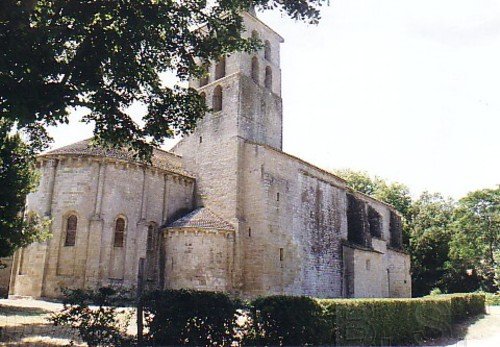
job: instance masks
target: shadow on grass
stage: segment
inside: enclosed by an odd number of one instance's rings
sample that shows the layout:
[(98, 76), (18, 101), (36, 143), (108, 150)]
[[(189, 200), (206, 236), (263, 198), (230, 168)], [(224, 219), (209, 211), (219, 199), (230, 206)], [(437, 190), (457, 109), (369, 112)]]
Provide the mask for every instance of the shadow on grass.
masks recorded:
[(12, 306), (4, 305), (0, 304), (0, 317), (19, 316), (38, 316), (53, 312), (53, 311), (48, 310), (40, 308), (32, 307), (24, 307)]
[(0, 341), (2, 346), (35, 346), (68, 345), (70, 340), (79, 342), (80, 340), (77, 332), (67, 327), (54, 326), (49, 322), (45, 323), (30, 323), (12, 326), (6, 326), (0, 329)]

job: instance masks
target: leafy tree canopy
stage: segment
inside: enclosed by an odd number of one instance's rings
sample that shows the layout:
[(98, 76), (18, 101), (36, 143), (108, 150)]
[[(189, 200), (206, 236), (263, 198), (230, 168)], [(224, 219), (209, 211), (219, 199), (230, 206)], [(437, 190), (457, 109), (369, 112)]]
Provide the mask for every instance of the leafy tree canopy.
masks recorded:
[(500, 185), (496, 188), (492, 189), (485, 189), (472, 192), (467, 195), (459, 201), (455, 214), (456, 221), (455, 226), (455, 230), (450, 248), (450, 256), (454, 262), (465, 263), (469, 268), (474, 270), (481, 279), (483, 289), (490, 291), (494, 291), (500, 289)]
[(49, 221), (44, 220), (34, 213), (30, 212), (25, 215), (23, 214), (27, 194), (31, 192), (35, 187), (38, 181), (37, 171), (35, 170), (33, 157), (30, 148), (23, 142), (18, 134), (12, 134), (10, 128), (0, 119), (0, 186), (3, 187), (0, 191), (0, 258), (12, 255), (17, 248), (25, 246), (33, 242), (42, 240), (48, 236), (47, 231)]
[[(172, 88), (164, 85), (160, 76), (164, 73), (174, 74), (181, 82), (205, 74), (199, 63), (238, 51), (252, 51), (260, 46), (259, 40), (242, 38), (242, 11), (253, 6), (263, 9), (277, 8), (296, 20), (317, 23), (320, 17), (319, 9), (327, 0), (181, 0), (2, 0), (0, 6), (0, 116), (19, 128), (26, 130), (37, 145), (46, 144), (49, 139), (44, 126), (66, 123), (71, 108), (84, 107), (90, 110), (83, 120), (95, 124), (95, 136), (99, 143), (140, 150), (140, 154), (147, 157), (153, 151), (150, 145), (159, 145), (166, 138), (193, 130), (196, 120), (204, 115), (206, 108), (203, 100), (195, 90), (178, 86)], [(126, 111), (134, 103), (142, 103), (148, 108), (139, 126)]]

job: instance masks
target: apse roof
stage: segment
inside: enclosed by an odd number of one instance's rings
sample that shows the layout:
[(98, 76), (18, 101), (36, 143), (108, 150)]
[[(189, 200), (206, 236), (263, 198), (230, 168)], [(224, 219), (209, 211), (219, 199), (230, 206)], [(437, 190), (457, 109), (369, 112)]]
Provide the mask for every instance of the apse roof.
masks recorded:
[[(134, 157), (133, 152), (114, 148), (106, 148), (92, 145), (92, 139), (87, 139), (53, 150), (49, 151), (40, 155), (39, 157), (65, 155), (77, 155), (92, 156), (110, 158), (132, 162), (140, 163), (141, 162), (138, 158)], [(175, 154), (158, 149), (153, 149), (152, 166), (171, 171), (190, 177), (191, 175), (187, 172), (183, 170), (179, 164), (179, 157)]]
[(176, 220), (171, 223), (167, 225), (167, 228), (192, 228), (211, 229), (226, 230), (230, 230), (234, 231), (235, 229), (231, 224), (220, 217), (207, 208), (201, 207)]

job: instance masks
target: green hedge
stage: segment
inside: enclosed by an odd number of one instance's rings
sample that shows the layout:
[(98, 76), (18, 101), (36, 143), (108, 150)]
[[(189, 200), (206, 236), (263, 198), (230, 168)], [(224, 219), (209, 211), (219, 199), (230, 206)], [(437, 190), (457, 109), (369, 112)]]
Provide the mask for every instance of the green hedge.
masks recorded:
[(146, 294), (142, 300), (149, 333), (148, 337), (151, 343), (155, 345), (193, 345), (200, 346), (217, 345), (230, 345), (234, 338), (236, 326), (237, 310), (240, 305), (238, 301), (231, 299), (228, 295), (221, 293), (185, 290), (168, 290), (166, 291), (157, 291)]
[(216, 293), (189, 291), (167, 291), (151, 293), (146, 299), (147, 322), (153, 343), (164, 345), (180, 344), (213, 345), (229, 345), (233, 340), (249, 345), (372, 345), (417, 344), (428, 338), (450, 335), (453, 324), (463, 319), (485, 312), (485, 298), (483, 294), (463, 294), (443, 295), (412, 299), (314, 299), (306, 297), (280, 296), (273, 296), (258, 298), (244, 305), (221, 293)]
[(252, 321), (251, 330), (245, 342), (250, 345), (319, 345), (329, 340), (327, 322), (323, 314), (324, 310), (317, 300), (307, 297), (277, 296), (272, 296), (255, 299), (251, 304), (251, 312), (250, 316)]

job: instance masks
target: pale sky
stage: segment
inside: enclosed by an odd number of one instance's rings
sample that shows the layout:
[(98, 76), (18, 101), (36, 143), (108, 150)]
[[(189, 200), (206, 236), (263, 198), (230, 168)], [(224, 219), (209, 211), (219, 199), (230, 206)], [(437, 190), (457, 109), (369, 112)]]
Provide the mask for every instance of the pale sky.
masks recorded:
[[(285, 38), (281, 53), (282, 82), (284, 111), (284, 150), (325, 169), (350, 168), (364, 171), (407, 184), (415, 196), (425, 189), (458, 198), (472, 190), (500, 185), (500, 0), (334, 0), (329, 7), (324, 7), (320, 24), (312, 26), (290, 20), (275, 12), (259, 13), (259, 17)], [(49, 130), (55, 139), (54, 148), (92, 136), (92, 127), (77, 122), (78, 114), (74, 114), (71, 124)]]

